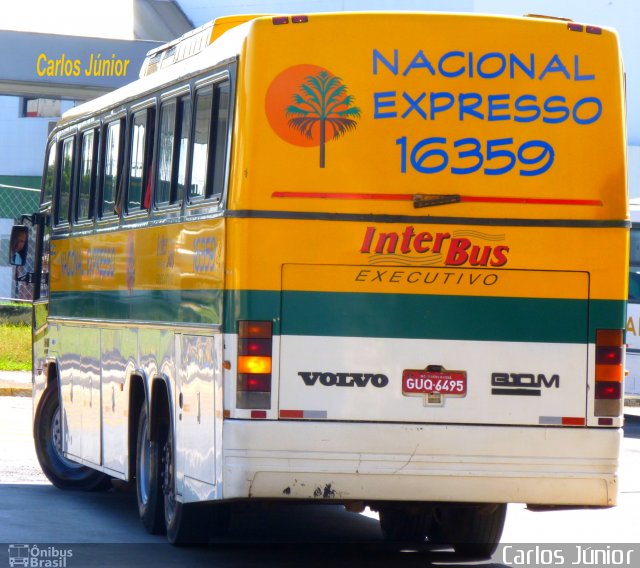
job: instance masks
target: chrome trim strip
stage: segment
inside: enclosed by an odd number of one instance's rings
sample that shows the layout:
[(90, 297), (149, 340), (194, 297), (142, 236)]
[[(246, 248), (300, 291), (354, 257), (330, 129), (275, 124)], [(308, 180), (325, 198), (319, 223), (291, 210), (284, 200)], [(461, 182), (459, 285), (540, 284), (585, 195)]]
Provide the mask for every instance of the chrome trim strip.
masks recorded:
[(197, 324), (191, 323), (182, 325), (178, 322), (154, 322), (134, 320), (107, 320), (93, 319), (73, 318), (56, 316), (48, 318), (48, 323), (53, 324), (72, 325), (84, 327), (125, 328), (154, 329), (165, 329), (169, 328), (177, 332), (201, 334), (205, 331), (210, 332), (222, 332), (222, 324)]

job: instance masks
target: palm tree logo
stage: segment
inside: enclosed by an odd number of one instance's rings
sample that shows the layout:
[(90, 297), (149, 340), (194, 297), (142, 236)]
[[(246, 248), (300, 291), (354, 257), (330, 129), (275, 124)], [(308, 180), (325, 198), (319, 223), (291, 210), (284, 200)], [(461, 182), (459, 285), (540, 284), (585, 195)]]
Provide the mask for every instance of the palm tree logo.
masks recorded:
[(320, 168), (325, 168), (325, 145), (327, 140), (334, 140), (355, 129), (361, 114), (360, 108), (353, 106), (354, 97), (347, 94), (347, 88), (339, 77), (333, 75), (324, 69), (317, 74), (307, 76), (304, 83), (299, 86), (299, 92), (292, 96), (294, 104), (287, 106), (285, 110), (289, 127), (298, 131), (311, 140), (319, 129)]

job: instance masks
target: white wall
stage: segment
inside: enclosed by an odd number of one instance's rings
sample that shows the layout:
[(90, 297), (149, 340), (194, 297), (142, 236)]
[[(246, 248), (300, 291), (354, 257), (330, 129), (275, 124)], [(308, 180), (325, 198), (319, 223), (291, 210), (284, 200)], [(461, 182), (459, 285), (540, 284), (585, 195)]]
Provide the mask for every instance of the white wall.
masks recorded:
[(7, 254), (7, 259), (3, 258), (0, 264), (0, 298), (11, 298), (14, 284), (13, 279), (13, 266), (5, 266), (8, 262), (8, 252), (11, 230), (14, 223), (12, 219), (0, 219), (0, 240), (4, 241), (5, 246), (0, 247), (3, 255)]
[(17, 97), (0, 97), (0, 137), (0, 174), (5, 175), (41, 175), (45, 143), (47, 137), (48, 123), (51, 119), (45, 118), (19, 118), (21, 98)]
[[(21, 97), (14, 97), (0, 96), (0, 175), (9, 175), (39, 176), (42, 172), (45, 148), (49, 122), (58, 120), (55, 118), (40, 118), (32, 117), (24, 118), (20, 117)], [(62, 101), (62, 112), (73, 106), (73, 101)]]
[(2, 29), (60, 34), (65, 35), (80, 35), (90, 37), (105, 37), (117, 39), (134, 39), (134, 0), (110, 0), (106, 2), (95, 0), (22, 0), (18, 2), (2, 2)]

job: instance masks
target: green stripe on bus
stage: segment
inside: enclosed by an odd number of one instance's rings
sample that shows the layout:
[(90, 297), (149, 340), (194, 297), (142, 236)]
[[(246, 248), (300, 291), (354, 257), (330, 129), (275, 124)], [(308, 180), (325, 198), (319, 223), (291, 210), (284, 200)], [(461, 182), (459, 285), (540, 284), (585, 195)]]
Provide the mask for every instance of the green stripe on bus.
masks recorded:
[(420, 295), (366, 294), (330, 294), (299, 292), (283, 292), (282, 335), (310, 335), (394, 338), (531, 342), (587, 343), (587, 302), (571, 300), (547, 300), (510, 298)]
[(222, 324), (222, 290), (175, 290), (141, 291), (128, 291), (55, 292), (51, 294), (50, 309), (50, 317), (58, 317), (105, 320), (129, 320), (149, 322), (198, 324)]
[(415, 338), (420, 339), (460, 339), (494, 341), (569, 343), (595, 342), (595, 329), (624, 329), (626, 305), (625, 301), (518, 298), (341, 293), (282, 291), (283, 303), (279, 305), (279, 292), (257, 291), (227, 291), (224, 331), (235, 334), (238, 319), (273, 320), (275, 334), (290, 335)]
[[(624, 329), (626, 304), (622, 301), (487, 297), (387, 294), (339, 293), (287, 291), (230, 290), (223, 292), (219, 290), (164, 290), (166, 291), (70, 292), (52, 294), (50, 316), (57, 317), (173, 323), (222, 324), (225, 333), (237, 333), (237, 320), (273, 320), (274, 334), (295, 335), (366, 337), (567, 343), (583, 343), (595, 341), (595, 329)], [(223, 319), (223, 298), (225, 306)]]

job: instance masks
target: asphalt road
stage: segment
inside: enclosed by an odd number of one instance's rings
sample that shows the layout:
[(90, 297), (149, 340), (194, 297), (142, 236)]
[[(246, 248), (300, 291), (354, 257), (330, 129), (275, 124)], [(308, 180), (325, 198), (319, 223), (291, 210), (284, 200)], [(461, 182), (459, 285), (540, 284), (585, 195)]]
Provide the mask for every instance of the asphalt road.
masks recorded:
[[(105, 493), (79, 493), (59, 491), (49, 484), (39, 469), (33, 448), (30, 418), (31, 402), (28, 398), (0, 397), (0, 544), (0, 567), (9, 566), (8, 557), (22, 555), (20, 545), (36, 543), (41, 566), (81, 567), (88, 566), (149, 566), (294, 567), (321, 566), (335, 568), (360, 566), (409, 568), (440, 565), (457, 566), (462, 564), (450, 549), (432, 549), (427, 546), (404, 548), (387, 544), (382, 538), (375, 515), (350, 513), (335, 505), (302, 506), (293, 504), (241, 508), (235, 512), (229, 537), (212, 542), (208, 547), (176, 548), (167, 545), (163, 537), (147, 535), (137, 517), (135, 495), (123, 488)], [(544, 550), (557, 554), (563, 543), (599, 543), (615, 550), (624, 548), (623, 543), (640, 543), (640, 422), (627, 422), (621, 471), (621, 497), (619, 506), (611, 509), (534, 513), (519, 505), (510, 505), (502, 541)], [(503, 548), (492, 562), (474, 562), (465, 565), (515, 566), (512, 547), (507, 555)], [(616, 565), (640, 567), (640, 545), (628, 553), (630, 562)], [(565, 563), (556, 565), (572, 565), (572, 553), (564, 553)], [(526, 566), (542, 565), (540, 561)]]

